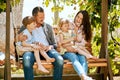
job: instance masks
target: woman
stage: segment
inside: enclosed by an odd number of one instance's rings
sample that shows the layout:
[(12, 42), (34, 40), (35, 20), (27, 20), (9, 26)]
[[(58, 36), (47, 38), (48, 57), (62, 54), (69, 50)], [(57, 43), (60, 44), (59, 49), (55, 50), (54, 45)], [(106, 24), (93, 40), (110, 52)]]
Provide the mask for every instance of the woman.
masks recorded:
[[(65, 54), (63, 56), (64, 59), (67, 59), (71, 61), (75, 70), (79, 76), (80, 76), (81, 80), (93, 80), (91, 77), (87, 76), (87, 72), (88, 68), (87, 62), (85, 56), (78, 54), (72, 53), (72, 52), (70, 49), (69, 52), (65, 52)], [(92, 36), (91, 30), (89, 18), (89, 16), (87, 12), (88, 11), (79, 11), (76, 15), (74, 19), (74, 23), (75, 25), (74, 29), (77, 33), (80, 29), (85, 33), (85, 38), (86, 42), (85, 45), (88, 44), (86, 43), (91, 41), (91, 34)], [(83, 28), (80, 27), (84, 26), (83, 27)]]

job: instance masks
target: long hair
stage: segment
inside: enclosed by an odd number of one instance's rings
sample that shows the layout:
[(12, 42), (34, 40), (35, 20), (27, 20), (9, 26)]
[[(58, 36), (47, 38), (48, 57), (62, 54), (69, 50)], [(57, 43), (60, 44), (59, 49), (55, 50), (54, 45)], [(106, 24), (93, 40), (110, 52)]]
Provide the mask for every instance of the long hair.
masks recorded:
[(83, 16), (82, 24), (80, 25), (83, 25), (83, 30), (82, 31), (84, 32), (85, 36), (85, 40), (87, 41), (91, 41), (92, 36), (91, 27), (89, 16), (87, 11), (86, 10), (82, 10), (80, 11), (79, 11), (76, 15), (74, 19), (74, 23), (75, 21), (75, 20), (79, 13), (81, 13)]

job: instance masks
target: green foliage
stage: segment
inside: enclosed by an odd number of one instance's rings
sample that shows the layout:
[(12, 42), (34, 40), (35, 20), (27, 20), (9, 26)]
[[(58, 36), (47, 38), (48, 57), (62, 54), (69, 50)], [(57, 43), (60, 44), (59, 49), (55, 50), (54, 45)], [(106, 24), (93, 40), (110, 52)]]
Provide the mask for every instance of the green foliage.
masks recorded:
[(18, 4), (19, 4), (20, 0), (12, 0), (11, 3), (12, 6), (14, 6)]
[[(5, 12), (6, 8), (6, 0), (0, 0), (0, 13), (3, 12)], [(13, 0), (15, 1), (11, 0), (10, 2), (12, 7), (13, 6), (14, 6), (20, 2), (20, 0)]]
[[(120, 29), (120, 20), (119, 22), (120, 16), (119, 18), (120, 14), (120, 10), (119, 9), (120, 5), (120, 1), (112, 0), (111, 7), (108, 8), (110, 8), (109, 11), (109, 15), (108, 13), (109, 17), (108, 19), (109, 21), (109, 33), (112, 33), (115, 40), (119, 42), (120, 42), (120, 36), (118, 36), (119, 32), (118, 29)], [(120, 72), (119, 68), (120, 70), (120, 67), (118, 67), (118, 63), (114, 62), (113, 59), (115, 59), (120, 58), (120, 46), (115, 43), (114, 42), (112, 39), (109, 39), (108, 48), (109, 54), (111, 58), (111, 61), (112, 69), (114, 76), (116, 73), (117, 75), (119, 71)]]
[(57, 11), (61, 12), (64, 8), (62, 5), (61, 8), (58, 4), (57, 6), (53, 6), (51, 9), (52, 12), (57, 12)]
[(6, 0), (0, 0), (0, 13), (4, 11), (5, 11), (6, 7)]
[[(101, 35), (100, 37), (101, 31), (101, 27), (100, 29), (101, 25), (101, 0), (88, 0), (88, 1), (86, 0), (82, 5), (81, 3), (80, 10), (83, 9), (87, 10), (90, 14), (91, 22), (93, 30), (93, 39), (92, 44), (93, 54), (96, 56), (100, 55), (99, 54), (101, 42)], [(119, 18), (120, 14), (120, 9), (119, 11), (120, 5), (120, 1), (115, 0), (111, 0), (113, 1), (110, 3), (108, 8), (109, 8), (108, 16), (109, 26), (109, 36), (111, 32), (115, 31), (120, 28), (120, 16)], [(111, 64), (112, 68), (114, 74), (117, 74), (119, 71), (119, 69), (116, 64), (118, 64), (113, 61), (114, 58), (115, 60), (116, 56), (120, 58), (120, 46), (116, 45), (115, 47), (114, 43), (115, 44), (111, 38), (109, 38), (108, 43), (108, 52), (110, 56), (111, 60)], [(116, 41), (120, 42), (120, 37), (116, 36), (116, 33), (114, 33), (115, 36), (113, 37), (117, 40)]]

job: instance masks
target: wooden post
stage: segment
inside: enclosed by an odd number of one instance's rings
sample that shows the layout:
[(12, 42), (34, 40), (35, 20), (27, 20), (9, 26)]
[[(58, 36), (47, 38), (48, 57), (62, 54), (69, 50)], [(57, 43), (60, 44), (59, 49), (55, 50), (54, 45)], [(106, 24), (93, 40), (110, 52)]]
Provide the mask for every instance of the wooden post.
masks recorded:
[(6, 2), (6, 40), (5, 53), (5, 62), (4, 75), (4, 80), (11, 80), (11, 70), (10, 57), (10, 0), (6, 0), (7, 4)]
[(102, 12), (101, 10), (102, 16), (102, 20), (101, 18), (102, 26), (101, 32), (102, 40), (101, 38), (102, 41), (100, 53), (100, 58), (105, 58), (106, 57), (106, 53), (108, 41), (107, 42), (108, 38), (108, 0), (102, 0)]
[(107, 68), (102, 68), (101, 71), (102, 72), (104, 73), (104, 79), (106, 80), (108, 74), (109, 76), (109, 80), (113, 80), (112, 70), (111, 67), (108, 53), (108, 0), (102, 0), (102, 12), (101, 10), (102, 16), (102, 20), (101, 18), (102, 26), (101, 34), (102, 38), (102, 43), (100, 53), (100, 58), (106, 58), (107, 60)]

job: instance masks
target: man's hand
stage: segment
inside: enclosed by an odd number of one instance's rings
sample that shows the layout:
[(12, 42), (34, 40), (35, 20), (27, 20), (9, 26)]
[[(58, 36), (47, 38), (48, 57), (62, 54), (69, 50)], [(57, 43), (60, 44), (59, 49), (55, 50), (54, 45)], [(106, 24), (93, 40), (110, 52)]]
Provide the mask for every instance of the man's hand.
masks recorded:
[(46, 46), (46, 51), (45, 49), (46, 52), (54, 48), (53, 47), (51, 44), (50, 46)]
[(19, 33), (21, 34), (18, 34), (18, 41), (23, 41), (27, 40), (28, 36), (27, 38), (27, 35), (23, 35), (23, 33)]
[(46, 46), (41, 43), (36, 44), (39, 45), (41, 50), (47, 51), (45, 50), (47, 50), (47, 46)]
[(31, 47), (36, 50), (37, 50), (41, 49), (41, 47), (35, 44), (31, 44)]

